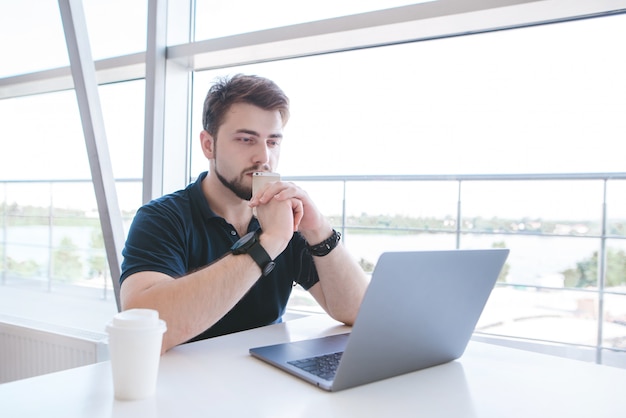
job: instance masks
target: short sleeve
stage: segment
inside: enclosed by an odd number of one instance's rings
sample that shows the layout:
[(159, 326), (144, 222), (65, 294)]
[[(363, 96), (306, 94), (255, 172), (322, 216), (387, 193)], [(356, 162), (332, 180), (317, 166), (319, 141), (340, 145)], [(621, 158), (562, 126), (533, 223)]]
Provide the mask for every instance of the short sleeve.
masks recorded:
[(292, 239), (292, 259), (294, 263), (294, 269), (295, 275), (294, 282), (297, 283), (306, 290), (308, 290), (319, 281), (319, 277), (312, 256), (306, 248), (307, 244), (305, 239), (301, 235), (300, 233), (296, 233)]
[(155, 208), (153, 204), (141, 208), (137, 213), (131, 225), (123, 252), (122, 273), (120, 279), (120, 283), (128, 276), (141, 271), (156, 271), (174, 277), (180, 277), (186, 273), (185, 247), (186, 247), (184, 230), (178, 216), (166, 207)]

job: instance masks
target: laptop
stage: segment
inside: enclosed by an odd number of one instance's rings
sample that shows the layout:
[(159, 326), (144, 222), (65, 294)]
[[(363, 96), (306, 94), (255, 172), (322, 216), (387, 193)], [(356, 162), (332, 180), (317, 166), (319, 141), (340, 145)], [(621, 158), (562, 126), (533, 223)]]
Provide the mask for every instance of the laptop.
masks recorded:
[(509, 253), (508, 249), (424, 251), (412, 252), (386, 252), (380, 256), (355, 322), (350, 333), (253, 348), (249, 350), (251, 355), (328, 391), (338, 391), (453, 361), (463, 354), (486, 303)]

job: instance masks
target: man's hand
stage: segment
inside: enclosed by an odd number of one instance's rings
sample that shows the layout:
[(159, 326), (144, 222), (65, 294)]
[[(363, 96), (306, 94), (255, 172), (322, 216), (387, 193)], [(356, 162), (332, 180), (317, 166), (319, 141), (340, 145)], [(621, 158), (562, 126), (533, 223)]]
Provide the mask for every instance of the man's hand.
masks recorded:
[(294, 232), (298, 230), (299, 226), (304, 214), (303, 205), (302, 201), (294, 198), (280, 199), (276, 195), (285, 189), (282, 185), (287, 183), (276, 182), (265, 186), (251, 199), (250, 206), (256, 209), (256, 215), (263, 231), (261, 238), (264, 247), (268, 246), (267, 250), (273, 258), (283, 251), (292, 237)]
[[(257, 193), (250, 201), (250, 206), (256, 208), (263, 232), (260, 238), (264, 247), (276, 242), (272, 235), (276, 231), (288, 231), (287, 224), (291, 222), (291, 235), (297, 229), (308, 243), (314, 245), (324, 241), (332, 235), (332, 226), (321, 214), (307, 193), (292, 183), (277, 182), (268, 185)], [(354, 323), (358, 311), (368, 282), (364, 271), (349, 254), (341, 242), (332, 252), (322, 257), (313, 257), (320, 281), (308, 290), (329, 315), (335, 319), (350, 325)]]
[[(272, 200), (285, 201), (292, 201), (292, 205), (294, 216), (294, 230), (298, 230), (306, 236), (314, 236), (316, 232), (320, 231), (323, 236), (331, 230), (329, 224), (319, 211), (307, 193), (301, 188), (290, 182), (276, 182), (268, 185), (257, 193), (250, 201), (250, 206), (255, 207), (266, 204)], [(293, 204), (294, 199), (301, 202), (301, 206)], [(320, 241), (326, 238), (328, 237), (322, 237)]]

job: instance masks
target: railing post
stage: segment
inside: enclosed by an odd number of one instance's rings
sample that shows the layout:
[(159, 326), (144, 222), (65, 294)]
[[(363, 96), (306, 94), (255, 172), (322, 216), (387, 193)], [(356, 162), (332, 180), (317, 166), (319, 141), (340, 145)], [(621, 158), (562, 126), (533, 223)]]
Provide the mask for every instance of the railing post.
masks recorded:
[(604, 296), (606, 281), (606, 267), (607, 255), (606, 250), (607, 228), (607, 186), (608, 180), (606, 177), (603, 181), (603, 192), (602, 215), (602, 227), (600, 245), (600, 250), (598, 258), (598, 270), (597, 274), (598, 280), (598, 313), (597, 318), (598, 322), (596, 350), (596, 363), (602, 364), (603, 329), (604, 315)]
[(457, 207), (457, 211), (456, 234), (456, 249), (460, 249), (461, 224), (462, 221), (461, 216), (461, 202), (462, 184), (462, 180), (458, 180), (458, 184)]
[(7, 248), (8, 234), (8, 215), (7, 213), (8, 209), (7, 188), (8, 186), (5, 182), (4, 186), (3, 201), (3, 225), (2, 242), (3, 246), (2, 257), (2, 284), (5, 285), (6, 284), (6, 280), (8, 268), (8, 252)]
[(50, 194), (49, 199), (48, 222), (48, 275), (47, 288), (48, 292), (52, 292), (52, 284), (54, 269), (54, 252), (53, 229), (53, 222), (54, 210), (53, 191), (54, 183), (50, 182), (50, 186), (49, 190)]
[(345, 236), (346, 228), (347, 217), (346, 214), (346, 197), (347, 181), (343, 179), (343, 183), (342, 212), (342, 219), (341, 232), (345, 242), (346, 234)]

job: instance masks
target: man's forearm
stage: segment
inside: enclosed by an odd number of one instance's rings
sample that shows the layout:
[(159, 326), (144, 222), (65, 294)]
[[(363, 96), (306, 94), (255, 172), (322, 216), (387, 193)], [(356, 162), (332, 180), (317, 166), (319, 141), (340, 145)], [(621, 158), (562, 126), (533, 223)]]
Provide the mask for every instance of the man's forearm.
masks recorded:
[(367, 277), (363, 270), (353, 258), (341, 242), (329, 254), (322, 257), (313, 257), (320, 279), (318, 292), (313, 291), (312, 293), (332, 318), (350, 325), (354, 323), (368, 284)]
[(167, 328), (163, 342), (163, 352), (198, 335), (219, 321), (240, 300), (259, 278), (261, 273), (259, 268), (249, 256), (243, 257), (228, 255), (211, 265), (176, 279), (158, 272), (142, 272), (129, 276), (122, 285), (121, 292), (122, 308), (127, 309), (140, 307), (158, 310), (161, 319), (166, 320)]

